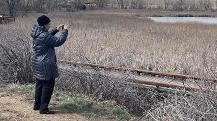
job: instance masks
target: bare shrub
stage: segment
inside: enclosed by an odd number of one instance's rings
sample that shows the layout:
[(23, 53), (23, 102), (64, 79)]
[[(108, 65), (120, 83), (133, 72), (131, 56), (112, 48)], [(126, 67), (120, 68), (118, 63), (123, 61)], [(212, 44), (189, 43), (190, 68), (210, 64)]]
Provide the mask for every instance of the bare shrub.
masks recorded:
[(157, 106), (159, 108), (153, 109), (154, 110), (148, 112), (145, 117), (144, 120), (164, 121), (209, 121), (213, 121), (217, 120), (217, 104), (216, 102), (217, 96), (215, 92), (211, 92), (207, 93), (208, 92), (198, 91), (200, 92), (191, 93), (187, 95), (180, 95), (179, 91), (174, 97), (174, 95), (170, 96)]
[(159, 91), (153, 88), (146, 88), (131, 84), (128, 79), (128, 74), (117, 76), (115, 77), (112, 73), (98, 69), (94, 69), (77, 66), (72, 66), (70, 67), (61, 65), (61, 76), (58, 80), (57, 82), (58, 88), (70, 91), (72, 91), (84, 94), (92, 97), (96, 100), (100, 101), (109, 100), (114, 100), (119, 105), (121, 105), (127, 108), (129, 112), (130, 112), (138, 116), (141, 116), (143, 112), (144, 112), (151, 109), (157, 102), (162, 100), (164, 98), (164, 94), (160, 93), (159, 92)]
[[(1, 58), (0, 61), (1, 77), (3, 80), (7, 80), (12, 83), (12, 81), (22, 83), (33, 82), (31, 64), (31, 39), (29, 35), (29, 31), (27, 34), (23, 31), (27, 29), (25, 24), (20, 22), (18, 18), (18, 23), (14, 23), (9, 25), (2, 25), (1, 27), (2, 32), (0, 42), (1, 42), (0, 47), (0, 54)], [(18, 26), (14, 24), (18, 24), (20, 26)]]

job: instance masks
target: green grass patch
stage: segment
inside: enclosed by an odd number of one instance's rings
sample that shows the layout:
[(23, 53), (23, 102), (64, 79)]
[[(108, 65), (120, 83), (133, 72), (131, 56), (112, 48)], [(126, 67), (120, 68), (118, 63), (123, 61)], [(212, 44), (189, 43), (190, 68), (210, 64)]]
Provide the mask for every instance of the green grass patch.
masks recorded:
[(120, 107), (115, 104), (109, 103), (109, 101), (103, 102), (98, 102), (90, 98), (83, 95), (76, 94), (70, 93), (66, 93), (56, 92), (54, 96), (55, 98), (59, 100), (59, 103), (60, 107), (59, 108), (65, 109), (65, 110), (76, 113), (81, 114), (87, 117), (105, 117), (113, 119), (122, 120), (129, 120), (130, 118), (130, 114), (124, 108)]
[[(117, 105), (111, 101), (107, 101), (101, 102), (96, 101), (91, 98), (84, 95), (63, 91), (57, 90), (55, 90), (53, 96), (52, 95), (51, 105), (55, 105), (56, 109), (61, 111), (63, 113), (77, 113), (89, 118), (93, 117), (100, 117), (108, 119), (125, 120), (130, 120), (130, 115), (125, 108), (121, 107)], [(35, 86), (32, 84), (27, 84), (23, 85), (17, 84), (8, 84), (10, 85), (2, 86), (1, 85), (0, 90), (5, 91), (11, 93), (16, 93), (25, 96), (27, 100), (32, 101), (33, 103)]]
[(32, 101), (33, 101), (34, 93), (34, 88), (35, 88), (33, 84), (22, 84), (24, 85), (18, 84), (9, 84), (7, 85), (3, 88), (5, 92), (6, 91), (10, 93), (16, 93), (22, 95), (24, 95), (25, 96), (27, 100)]
[(112, 109), (112, 113), (115, 117), (116, 116), (117, 119), (122, 120), (129, 120), (130, 118), (130, 116), (128, 112), (124, 109), (120, 107), (115, 107)]

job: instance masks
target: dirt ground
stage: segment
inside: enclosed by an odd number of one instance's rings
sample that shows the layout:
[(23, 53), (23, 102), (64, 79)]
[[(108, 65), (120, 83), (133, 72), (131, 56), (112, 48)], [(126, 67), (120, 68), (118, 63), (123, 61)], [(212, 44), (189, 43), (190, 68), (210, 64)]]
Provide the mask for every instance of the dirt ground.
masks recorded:
[(68, 113), (60, 111), (54, 109), (55, 112), (56, 110), (56, 114), (54, 115), (42, 115), (37, 111), (32, 110), (32, 104), (29, 103), (23, 96), (15, 94), (10, 94), (2, 92), (0, 94), (0, 121), (91, 121), (95, 120), (100, 121), (107, 121), (103, 119), (88, 119), (85, 117), (78, 114)]

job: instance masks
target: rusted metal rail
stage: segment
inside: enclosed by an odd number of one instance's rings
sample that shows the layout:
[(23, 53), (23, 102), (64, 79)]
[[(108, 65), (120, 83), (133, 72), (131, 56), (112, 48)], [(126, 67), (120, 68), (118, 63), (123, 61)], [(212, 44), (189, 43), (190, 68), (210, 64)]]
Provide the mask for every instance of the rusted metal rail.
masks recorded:
[[(86, 66), (94, 68), (98, 68), (106, 70), (113, 70), (125, 72), (129, 72), (134, 74), (135, 75), (148, 75), (158, 77), (167, 78), (171, 78), (179, 80), (186, 80), (188, 79), (193, 80), (208, 81), (212, 83), (216, 83), (217, 81), (217, 80), (213, 79), (200, 78), (198, 77), (186, 75), (175, 74), (169, 73), (165, 73), (150, 71), (143, 70), (137, 69), (127, 68), (112, 66), (103, 65), (93, 64), (87, 64), (74, 62), (62, 60), (58, 62), (60, 63), (76, 66)], [(146, 80), (142, 80), (136, 79), (132, 82), (139, 84), (150, 85), (160, 87), (172, 88), (179, 89), (183, 89), (192, 91), (200, 89), (200, 87), (196, 86), (195, 87), (191, 87), (183, 85), (170, 84), (163, 82), (154, 81)]]
[(0, 15), (0, 24), (6, 24), (4, 23), (14, 22), (15, 21), (15, 17), (8, 16), (4, 15)]

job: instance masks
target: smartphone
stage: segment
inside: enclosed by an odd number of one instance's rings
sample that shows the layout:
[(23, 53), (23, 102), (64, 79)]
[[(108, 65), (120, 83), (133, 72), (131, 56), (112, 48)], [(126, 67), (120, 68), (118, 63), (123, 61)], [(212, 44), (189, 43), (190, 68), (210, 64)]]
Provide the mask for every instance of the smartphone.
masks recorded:
[(63, 29), (64, 29), (64, 25), (60, 28)]

